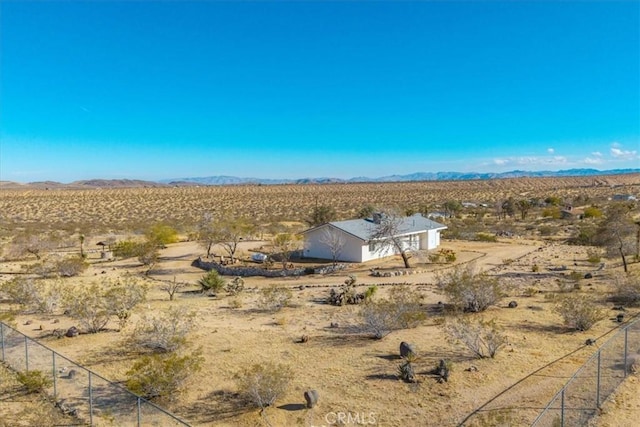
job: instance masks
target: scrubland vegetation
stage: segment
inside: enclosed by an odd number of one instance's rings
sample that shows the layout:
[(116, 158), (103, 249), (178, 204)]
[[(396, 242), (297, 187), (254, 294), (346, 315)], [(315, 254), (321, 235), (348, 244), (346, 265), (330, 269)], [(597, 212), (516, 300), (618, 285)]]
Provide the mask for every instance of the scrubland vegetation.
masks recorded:
[[(612, 201), (614, 194), (639, 194), (638, 174), (596, 178), (522, 179), (471, 182), (77, 190), (0, 190), (0, 243), (0, 316), (24, 332), (139, 394), (164, 405), (196, 425), (326, 425), (325, 414), (340, 412), (374, 413), (378, 425), (454, 425), (496, 395), (496, 406), (511, 406), (508, 423), (529, 423), (562, 383), (593, 352), (584, 339), (600, 339), (640, 313), (640, 210), (636, 201)], [(435, 220), (447, 226), (440, 249), (426, 253), (409, 252), (371, 263), (340, 266), (338, 260), (301, 259), (299, 230), (331, 220), (367, 216), (378, 209), (392, 209), (399, 214), (436, 214)], [(299, 277), (250, 277), (203, 270), (191, 264), (197, 259), (211, 260), (235, 273), (250, 268), (284, 271), (300, 269), (308, 274)], [(16, 378), (28, 393), (46, 388), (46, 381), (36, 372)], [(258, 265), (250, 256), (259, 252), (270, 256)], [(328, 267), (328, 274), (310, 274), (315, 267)], [(547, 365), (543, 373), (527, 381), (527, 375)], [(520, 398), (525, 387), (531, 386), (526, 403)], [(516, 382), (521, 388), (501, 393)]]

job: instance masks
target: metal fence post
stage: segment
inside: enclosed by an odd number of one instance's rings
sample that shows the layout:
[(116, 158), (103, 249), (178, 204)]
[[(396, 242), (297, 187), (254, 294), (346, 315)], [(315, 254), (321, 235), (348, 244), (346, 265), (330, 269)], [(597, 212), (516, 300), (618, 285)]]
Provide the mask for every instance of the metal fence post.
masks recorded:
[(628, 372), (628, 361), (627, 363), (628, 357), (628, 328), (627, 326), (624, 330), (624, 358), (623, 362), (624, 368), (624, 376), (626, 379)]
[(141, 425), (141, 399), (138, 395), (137, 400), (137, 426), (140, 427)]
[(56, 370), (57, 372), (56, 365), (56, 353), (52, 351), (52, 365), (53, 385), (53, 392), (54, 400), (57, 400), (57, 379)]
[(1, 348), (2, 353), (2, 361), (5, 361), (5, 349), (4, 330), (4, 323), (0, 322), (0, 338), (1, 344), (0, 342), (2, 349)]
[(596, 395), (596, 409), (600, 407), (600, 388), (601, 366), (601, 350), (598, 350), (597, 365), (597, 374)]
[(564, 424), (565, 419), (564, 415), (565, 405), (565, 388), (562, 389), (561, 398), (561, 422), (560, 426), (563, 427), (565, 426), (565, 422)]
[(93, 401), (92, 380), (92, 372), (88, 370), (89, 376), (88, 374), (89, 400), (89, 411), (90, 425), (93, 426)]
[(24, 336), (25, 352), (25, 371), (29, 372), (29, 366), (28, 347), (28, 340), (27, 336)]

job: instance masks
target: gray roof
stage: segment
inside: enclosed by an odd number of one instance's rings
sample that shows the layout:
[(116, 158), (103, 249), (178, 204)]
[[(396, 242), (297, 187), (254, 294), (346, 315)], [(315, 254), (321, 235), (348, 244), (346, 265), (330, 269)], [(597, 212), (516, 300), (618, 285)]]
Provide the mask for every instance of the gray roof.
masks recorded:
[[(370, 217), (365, 219), (357, 219), (331, 222), (327, 224), (337, 228), (362, 240), (367, 241), (371, 239), (371, 235), (375, 231), (376, 225)], [(412, 216), (400, 218), (401, 222), (398, 227), (399, 235), (415, 234), (429, 230), (446, 229), (446, 226), (424, 217), (419, 213)], [(326, 225), (325, 224), (305, 231), (304, 233)]]

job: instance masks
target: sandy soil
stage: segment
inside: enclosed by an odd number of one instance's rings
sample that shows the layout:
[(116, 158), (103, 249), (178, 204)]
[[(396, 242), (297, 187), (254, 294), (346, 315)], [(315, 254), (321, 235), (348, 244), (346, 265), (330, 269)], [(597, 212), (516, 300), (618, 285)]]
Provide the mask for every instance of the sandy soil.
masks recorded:
[[(357, 306), (334, 307), (322, 303), (330, 287), (340, 285), (349, 274), (356, 274), (360, 287), (411, 282), (424, 297), (423, 303), (429, 313), (438, 301), (444, 300), (434, 283), (436, 273), (449, 265), (416, 265), (417, 274), (385, 278), (372, 277), (367, 273), (374, 266), (391, 271), (401, 270), (399, 257), (375, 264), (354, 265), (340, 274), (294, 279), (247, 278), (241, 308), (230, 308), (230, 297), (211, 298), (190, 292), (196, 285), (184, 289), (173, 302), (159, 287), (162, 282), (175, 279), (193, 284), (204, 273), (190, 264), (203, 250), (193, 242), (174, 244), (162, 251), (162, 260), (149, 277), (151, 289), (147, 302), (136, 311), (159, 310), (180, 304), (198, 312), (199, 328), (189, 337), (193, 347), (200, 347), (206, 360), (203, 371), (191, 381), (184, 396), (170, 409), (197, 426), (253, 426), (264, 421), (256, 410), (249, 409), (237, 397), (234, 376), (255, 362), (274, 361), (288, 365), (296, 375), (287, 394), (267, 411), (271, 426), (327, 425), (340, 413), (359, 414), (381, 426), (427, 425), (432, 426), (456, 425), (478, 410), (467, 422), (471, 425), (496, 425), (498, 419), (507, 419), (507, 425), (528, 425), (563, 384), (595, 350), (583, 344), (590, 336), (602, 342), (620, 325), (606, 319), (587, 332), (566, 331), (559, 316), (553, 311), (554, 301), (550, 297), (567, 278), (551, 269), (564, 265), (579, 273), (593, 272), (596, 268), (586, 261), (586, 248), (521, 239), (506, 239), (498, 243), (444, 241), (443, 247), (457, 252), (457, 263), (474, 262), (477, 268), (495, 274), (509, 292), (499, 305), (478, 316), (496, 320), (504, 329), (510, 343), (493, 359), (476, 360), (464, 349), (450, 342), (442, 331), (442, 317), (431, 313), (421, 327), (394, 332), (378, 342), (351, 332), (357, 321)], [(111, 331), (69, 339), (44, 338), (54, 328), (68, 328), (75, 323), (63, 315), (50, 316), (29, 315), (16, 318), (20, 330), (31, 337), (42, 338), (45, 344), (112, 380), (122, 381), (136, 356), (118, 350), (127, 332)], [(292, 288), (293, 304), (274, 314), (256, 310), (257, 290), (273, 283)], [(635, 378), (623, 387), (614, 407), (606, 410), (601, 425), (628, 425), (627, 408), (638, 408), (637, 383)], [(420, 356), (416, 364), (420, 384), (410, 386), (396, 379), (398, 346), (402, 340), (415, 344)], [(100, 262), (94, 252), (91, 267), (76, 283), (143, 271), (132, 260)], [(608, 267), (590, 280), (582, 280), (582, 291), (604, 299), (616, 268)], [(443, 357), (453, 362), (451, 381), (439, 385), (429, 373)], [(303, 392), (312, 387), (320, 392), (320, 404), (312, 410), (303, 409)], [(244, 242), (242, 251), (260, 246), (261, 242)], [(517, 309), (505, 308), (510, 299), (519, 302)], [(297, 343), (302, 334), (310, 337), (306, 344)], [(391, 287), (380, 286), (380, 296), (384, 296)], [(44, 331), (36, 331), (32, 324), (43, 325)], [(539, 272), (531, 271), (534, 264), (541, 266)], [(629, 310), (628, 319), (638, 312)]]

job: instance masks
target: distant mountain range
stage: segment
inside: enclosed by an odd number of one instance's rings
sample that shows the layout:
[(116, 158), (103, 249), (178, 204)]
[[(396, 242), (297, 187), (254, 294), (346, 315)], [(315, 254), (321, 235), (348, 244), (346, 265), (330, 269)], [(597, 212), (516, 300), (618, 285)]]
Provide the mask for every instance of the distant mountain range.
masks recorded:
[(388, 182), (441, 181), (484, 180), (529, 177), (577, 177), (631, 174), (640, 173), (640, 168), (632, 169), (597, 170), (593, 169), (572, 169), (556, 171), (525, 171), (517, 170), (499, 173), (453, 172), (439, 172), (435, 173), (419, 172), (403, 175), (392, 175), (375, 178), (363, 177), (356, 177), (345, 179), (324, 177), (320, 178), (278, 179), (248, 178), (229, 176), (219, 176), (165, 179), (157, 181), (132, 180), (128, 179), (97, 179), (76, 181), (66, 184), (53, 181), (31, 182), (26, 184), (9, 181), (0, 181), (0, 189), (29, 188), (49, 189), (62, 188), (115, 188), (138, 187), (188, 186), (203, 185), (233, 185), (252, 184), (259, 185), (294, 184), (310, 184)]
[(223, 185), (256, 184), (266, 185), (281, 184), (307, 184), (342, 183), (391, 182), (473, 180), (482, 180), (527, 177), (578, 177), (604, 175), (612, 175), (640, 173), (640, 169), (619, 169), (603, 171), (594, 169), (570, 169), (557, 171), (525, 171), (517, 170), (499, 173), (453, 172), (439, 172), (435, 173), (419, 172), (403, 175), (392, 175), (375, 178), (365, 177), (356, 177), (345, 179), (324, 177), (320, 178), (278, 179), (245, 178), (230, 176), (217, 176), (160, 180), (159, 182), (171, 185)]

